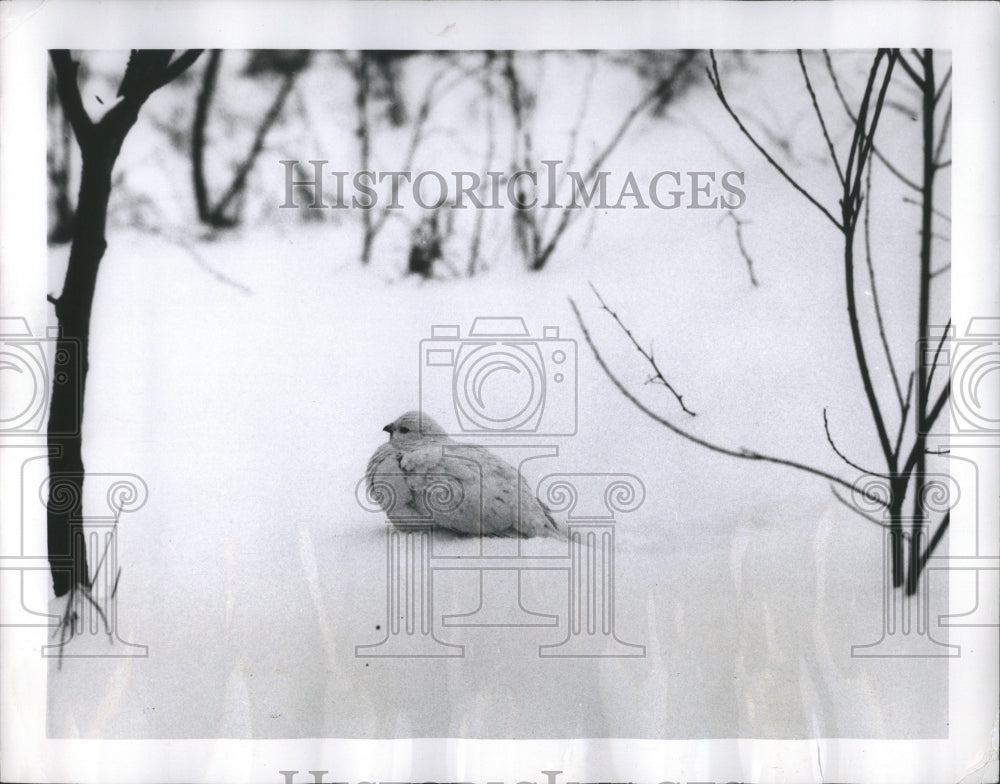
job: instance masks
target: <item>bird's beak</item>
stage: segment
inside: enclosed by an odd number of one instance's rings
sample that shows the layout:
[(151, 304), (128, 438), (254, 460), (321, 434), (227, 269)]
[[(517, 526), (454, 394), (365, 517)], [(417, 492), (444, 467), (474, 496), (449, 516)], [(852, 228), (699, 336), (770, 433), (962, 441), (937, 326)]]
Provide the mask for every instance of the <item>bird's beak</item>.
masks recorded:
[(383, 429), (383, 431), (391, 434), (392, 433), (394, 429), (392, 424), (387, 424)]

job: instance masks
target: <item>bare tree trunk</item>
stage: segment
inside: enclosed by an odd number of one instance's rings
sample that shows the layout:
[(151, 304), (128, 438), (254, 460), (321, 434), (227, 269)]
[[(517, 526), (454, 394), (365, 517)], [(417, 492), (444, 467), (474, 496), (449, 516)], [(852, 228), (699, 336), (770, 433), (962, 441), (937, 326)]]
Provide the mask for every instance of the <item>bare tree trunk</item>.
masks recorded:
[(48, 428), (50, 485), (47, 516), (49, 562), (52, 570), (55, 595), (61, 596), (77, 583), (89, 588), (90, 584), (81, 512), (84, 472), (81, 429), (88, 368), (91, 311), (99, 266), (106, 249), (105, 233), (108, 202), (111, 190), (111, 174), (123, 136), (100, 141), (85, 151), (72, 245), (64, 287), (55, 307), (60, 333), (57, 342)]
[(62, 292), (58, 298), (52, 298), (60, 332), (57, 342), (48, 428), (49, 462), (49, 494), (47, 506), (48, 556), (57, 598), (79, 586), (89, 592), (90, 577), (83, 529), (82, 500), (84, 477), (82, 453), (82, 421), (88, 371), (91, 313), (100, 263), (106, 250), (106, 226), (112, 172), (125, 137), (136, 122), (140, 108), (151, 93), (183, 72), (198, 56), (201, 50), (190, 50), (171, 63), (172, 50), (133, 50), (118, 93), (121, 100), (95, 124), (84, 109), (77, 81), (77, 65), (67, 50), (52, 50), (51, 58), (56, 74), (59, 99), (80, 146), (82, 161), (81, 181), (68, 266)]

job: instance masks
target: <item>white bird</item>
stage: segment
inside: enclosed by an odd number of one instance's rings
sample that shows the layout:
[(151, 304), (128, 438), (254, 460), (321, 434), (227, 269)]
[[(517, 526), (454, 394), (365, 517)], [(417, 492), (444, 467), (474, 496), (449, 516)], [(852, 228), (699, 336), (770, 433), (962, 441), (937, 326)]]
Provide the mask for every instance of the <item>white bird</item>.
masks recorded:
[(432, 520), (435, 527), (460, 535), (509, 537), (564, 536), (547, 508), (539, 501), (517, 469), (482, 447), (458, 444), (432, 418), (418, 411), (409, 411), (382, 429), (389, 433), (389, 441), (379, 446), (369, 461), (366, 474), (366, 485), (369, 497), (376, 500), (394, 525)]

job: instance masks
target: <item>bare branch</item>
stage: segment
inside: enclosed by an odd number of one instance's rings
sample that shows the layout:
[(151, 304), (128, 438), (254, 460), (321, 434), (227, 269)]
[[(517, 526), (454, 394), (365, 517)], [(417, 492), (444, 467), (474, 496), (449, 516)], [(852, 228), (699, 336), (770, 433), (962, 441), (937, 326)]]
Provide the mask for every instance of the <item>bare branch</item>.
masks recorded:
[(871, 161), (869, 160), (866, 173), (866, 197), (864, 201), (864, 211), (863, 228), (866, 263), (875, 314), (880, 337), (884, 352), (901, 408), (903, 403), (903, 395), (887, 339), (879, 300), (871, 252), (870, 235), (871, 174)]
[[(654, 421), (676, 434), (691, 442), (717, 453), (746, 460), (768, 462), (774, 464), (788, 466), (825, 479), (855, 492), (859, 492), (852, 484), (841, 478), (827, 472), (799, 462), (759, 453), (745, 448), (734, 449), (726, 448), (700, 438), (682, 429), (655, 413), (638, 400), (611, 371), (596, 346), (583, 320), (575, 301), (570, 297), (569, 302), (586, 341), (601, 369), (623, 396), (632, 403), (635, 407)], [(869, 492), (864, 492), (864, 496), (875, 503), (884, 503), (881, 499)]]
[(935, 371), (938, 366), (938, 362), (945, 340), (950, 336), (951, 322), (950, 317), (941, 335), (938, 344), (936, 348), (928, 374), (926, 385), (927, 390), (931, 389)]
[(939, 102), (943, 94), (945, 88), (950, 81), (952, 73), (952, 68), (950, 65), (935, 94), (934, 99), (935, 104)]
[(692, 417), (697, 415), (685, 406), (682, 397), (667, 380), (659, 368), (651, 352), (644, 350), (630, 331), (615, 312), (610, 309), (592, 283), (588, 283), (600, 303), (602, 309), (608, 313), (625, 334), (633, 345), (653, 369), (654, 373), (647, 381), (647, 383), (660, 383), (672, 393), (683, 411)]
[(737, 217), (733, 209), (728, 209), (725, 217), (732, 219), (735, 225), (735, 230), (738, 246), (741, 254), (747, 266), (751, 284), (756, 288), (759, 284), (754, 272), (754, 266), (753, 261), (744, 243), (742, 228), (746, 222)]
[(191, 49), (186, 51), (178, 57), (164, 69), (163, 73), (154, 82), (149, 92), (151, 93), (156, 90), (174, 80), (190, 67), (200, 56), (204, 50), (202, 49)]
[[(951, 219), (949, 215), (938, 209), (932, 207), (932, 213), (949, 223), (951, 223)], [(908, 197), (903, 197), (903, 202), (917, 206), (922, 206), (922, 202), (918, 200)]]
[(920, 556), (917, 566), (917, 578), (921, 574), (928, 561), (932, 556), (934, 551), (937, 547), (948, 529), (950, 521), (950, 511), (946, 512), (934, 533), (925, 550)]
[[(859, 114), (861, 136), (858, 138), (860, 146), (858, 150), (857, 169), (854, 182), (854, 188), (851, 194), (853, 200), (860, 199), (862, 170), (865, 166), (874, 144), (875, 135), (891, 79), (896, 57), (895, 53), (890, 51), (888, 55), (888, 62), (882, 84), (876, 102), (871, 123), (866, 133), (864, 126), (872, 81), (870, 79), (862, 105), (862, 110)], [(877, 71), (880, 59), (877, 55), (871, 73), (872, 79)]]
[(829, 444), (838, 457), (849, 466), (865, 474), (869, 474), (885, 478), (890, 478), (888, 475), (867, 469), (851, 461), (838, 447), (832, 437), (829, 426), (827, 410), (824, 406), (823, 413), (823, 419), (826, 438)]
[(844, 228), (833, 215), (789, 174), (765, 149), (750, 132), (736, 113), (730, 106), (723, 90), (714, 51), (710, 49), (711, 68), (707, 70), (709, 81), (727, 112), (736, 123), (742, 133), (776, 170), (788, 182), (823, 214), (839, 229), (843, 232)]
[(899, 428), (893, 452), (897, 459), (900, 454), (902, 439), (910, 408), (914, 383), (914, 372), (911, 371), (909, 375), (906, 392), (901, 408)]
[(802, 53), (801, 49), (796, 50), (798, 60), (813, 107), (818, 120), (832, 160), (836, 169), (838, 177), (842, 185), (845, 184), (845, 179), (842, 171), (821, 110), (818, 103), (808, 72)]
[[(853, 123), (857, 123), (857, 119), (848, 102), (841, 88), (827, 50), (823, 50), (828, 72), (829, 72), (837, 94), (846, 113)], [(900, 172), (881, 152), (877, 146), (873, 145), (872, 151), (876, 158), (900, 181), (914, 190), (921, 191), (921, 186)]]
[[(942, 164), (938, 163), (941, 158), (942, 152), (947, 139), (950, 128), (952, 113), (952, 105), (949, 101), (943, 120), (939, 138), (934, 154), (934, 160), (937, 168), (943, 168)], [(946, 162), (950, 166), (950, 159)]]
[[(934, 425), (950, 395), (950, 380), (942, 390), (937, 400), (929, 413), (923, 423), (923, 427), (924, 433)], [(924, 437), (919, 437), (910, 452), (903, 470), (904, 475), (908, 475), (916, 464), (919, 457), (923, 452), (924, 446)]]
[(564, 161), (567, 169), (572, 169), (575, 163), (580, 131), (588, 112), (593, 90), (593, 83), (596, 75), (599, 59), (595, 56), (590, 56), (590, 63), (581, 92), (582, 96), (579, 104), (576, 118), (569, 135), (567, 153)]
[(930, 276), (932, 279), (937, 276), (949, 271), (951, 267), (950, 263), (930, 272)]
[(254, 138), (245, 158), (238, 168), (227, 190), (213, 208), (213, 212), (221, 217), (228, 207), (237, 196), (243, 193), (246, 181), (250, 174), (258, 156), (263, 149), (266, 137), (272, 127), (277, 121), (297, 79), (299, 72), (295, 70), (291, 70), (284, 74), (281, 84), (272, 102), (257, 128)]
[[(923, 79), (911, 65), (907, 61), (900, 51), (898, 58), (901, 65), (906, 72), (917, 87), (922, 90), (924, 85)], [(915, 50), (913, 52), (918, 59), (922, 60), (921, 55)]]

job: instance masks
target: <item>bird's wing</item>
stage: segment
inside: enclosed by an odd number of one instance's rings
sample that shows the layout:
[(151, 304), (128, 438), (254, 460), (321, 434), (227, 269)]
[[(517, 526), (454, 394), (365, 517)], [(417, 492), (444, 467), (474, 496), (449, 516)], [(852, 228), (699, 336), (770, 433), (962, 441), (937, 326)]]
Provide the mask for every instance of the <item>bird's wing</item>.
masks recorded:
[(481, 507), (482, 485), (480, 469), (476, 461), (466, 460), (444, 452), (444, 447), (450, 443), (434, 440), (403, 451), (399, 463), (411, 492), (424, 509), (428, 511), (436, 526), (467, 535), (483, 535)]
[(375, 472), (401, 473), (409, 508), (433, 519), (435, 526), (466, 535), (491, 536), (525, 536), (560, 535), (560, 531), (548, 511), (538, 500), (520, 473), (508, 463), (484, 448), (467, 445), (447, 452), (444, 447), (455, 447), (451, 442), (435, 440), (402, 450), (387, 450)]
[(377, 502), (387, 514), (390, 519), (401, 519), (421, 514), (420, 510), (415, 506), (413, 494), (406, 481), (405, 473), (400, 465), (401, 451), (391, 443), (387, 442), (378, 447), (370, 459), (366, 471), (366, 487), (369, 498)]
[[(538, 500), (519, 471), (504, 460), (486, 449), (474, 446), (465, 446), (448, 454), (437, 453), (441, 456), (436, 466), (439, 471), (462, 478), (471, 503), (462, 512), (467, 516), (474, 515), (476, 528), (483, 536), (521, 536), (528, 537), (560, 533), (558, 528), (548, 512)], [(479, 503), (474, 509), (471, 504), (473, 500)]]

